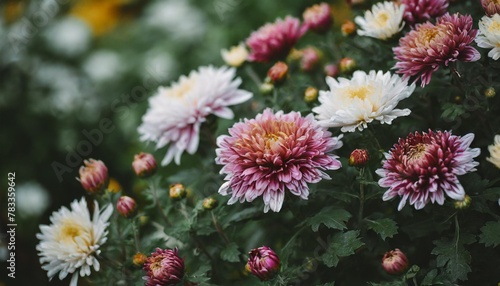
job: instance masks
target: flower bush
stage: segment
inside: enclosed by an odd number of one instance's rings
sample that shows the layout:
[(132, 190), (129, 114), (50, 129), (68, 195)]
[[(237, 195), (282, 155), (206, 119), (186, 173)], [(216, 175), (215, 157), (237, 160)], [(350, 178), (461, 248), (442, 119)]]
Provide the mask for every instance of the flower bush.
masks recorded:
[[(89, 0), (70, 5), (72, 31), (66, 40), (59, 41), (50, 30), (64, 31), (69, 26), (49, 26), (39, 41), (54, 42), (47, 52), (49, 58), (63, 58), (67, 66), (51, 69), (50, 77), (41, 72), (25, 87), (33, 98), (48, 89), (57, 94), (46, 114), (59, 114), (56, 107), (69, 89), (85, 88), (76, 97), (87, 104), (59, 116), (65, 132), (47, 131), (50, 138), (35, 150), (51, 146), (53, 137), (77, 153), (46, 159), (59, 180), (74, 201), (68, 208), (58, 201), (50, 218), (42, 217), (35, 239), (39, 263), (47, 281), (78, 285), (344, 285), (396, 286), (401, 285), (497, 285), (500, 281), (500, 102), (495, 90), (500, 88), (499, 42), (500, 18), (497, 1), (402, 0), (398, 1), (294, 1), (286, 14), (276, 12), (280, 4), (217, 0), (211, 17), (231, 23), (218, 30), (186, 1), (109, 1), (105, 9)], [(91, 42), (88, 37), (100, 37), (114, 28), (121, 19), (141, 18), (140, 26), (124, 21), (125, 28), (112, 36)], [(167, 72), (154, 74), (152, 83), (143, 62), (162, 68), (174, 59), (179, 62)], [(109, 110), (96, 108), (86, 96), (93, 93), (107, 97)], [(2, 59), (0, 66), (28, 77), (29, 69)], [(45, 61), (34, 53), (36, 40), (24, 59), (36, 67)], [(87, 27), (78, 21), (89, 21), (82, 5), (89, 5), (106, 15), (95, 14)], [(238, 20), (222, 19), (232, 9), (240, 13)], [(79, 127), (86, 141), (70, 140)], [(137, 73), (135, 86), (126, 81), (131, 72)], [(165, 45), (159, 31), (176, 40)], [(119, 42), (124, 34), (135, 36), (132, 42)], [(91, 44), (114, 48), (89, 51)], [(231, 35), (230, 40), (221, 41), (223, 32)], [(100, 83), (94, 88), (82, 78)], [(173, 21), (175, 12), (187, 16)], [(77, 79), (66, 79), (76, 69)], [(259, 6), (268, 13), (253, 13)], [(119, 92), (131, 94), (127, 102)], [(43, 105), (32, 104), (42, 114)], [(81, 119), (72, 127), (70, 118)], [(6, 87), (17, 82), (4, 80)], [(145, 57), (140, 65), (136, 57)]]

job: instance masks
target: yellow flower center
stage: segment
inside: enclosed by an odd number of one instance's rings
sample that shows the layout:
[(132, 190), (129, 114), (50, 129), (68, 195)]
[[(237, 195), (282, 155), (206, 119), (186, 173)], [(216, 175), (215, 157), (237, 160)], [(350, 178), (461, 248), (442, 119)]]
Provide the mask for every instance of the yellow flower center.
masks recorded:
[(426, 149), (426, 145), (422, 143), (418, 143), (417, 145), (409, 147), (409, 148), (406, 154), (408, 161), (413, 161), (417, 160), (422, 157), (425, 153)]
[(358, 87), (348, 87), (345, 91), (347, 96), (352, 99), (357, 98), (362, 99), (360, 100), (365, 100), (367, 96), (373, 92), (373, 88), (370, 86), (360, 86)]
[(161, 263), (163, 259), (163, 257), (159, 256), (157, 257), (155, 257), (153, 262), (150, 264), (150, 268), (152, 272), (155, 277), (160, 275), (162, 271), (162, 268)]
[(64, 221), (59, 233), (58, 238), (58, 240), (63, 242), (66, 243), (70, 243), (74, 242), (75, 238), (81, 236), (85, 233), (85, 229), (83, 229), (82, 225), (81, 225), (77, 223), (72, 220), (68, 220)]
[(173, 87), (169, 90), (167, 95), (170, 97), (180, 98), (184, 98), (185, 95), (194, 87), (195, 83), (195, 79), (189, 79), (181, 82), (177, 85)]
[(492, 33), (499, 33), (500, 31), (500, 23), (495, 21), (492, 21), (490, 25), (488, 27), (488, 31)]
[(389, 19), (390, 18), (388, 12), (384, 11), (380, 11), (375, 17), (375, 19), (374, 23), (377, 27), (381, 28), (386, 26)]

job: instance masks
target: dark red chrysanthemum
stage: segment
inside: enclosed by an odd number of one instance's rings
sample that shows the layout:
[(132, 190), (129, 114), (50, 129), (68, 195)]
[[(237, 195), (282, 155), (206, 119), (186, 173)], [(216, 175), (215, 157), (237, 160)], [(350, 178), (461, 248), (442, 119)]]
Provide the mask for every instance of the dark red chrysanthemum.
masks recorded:
[(250, 251), (248, 261), (246, 266), (247, 270), (257, 277), (262, 281), (266, 281), (272, 279), (280, 269), (280, 259), (272, 249), (266, 246), (261, 247), (257, 248)]
[(174, 285), (180, 282), (184, 275), (184, 262), (178, 255), (178, 249), (163, 249), (157, 248), (145, 262), (143, 268), (148, 274), (142, 278), (146, 281), (144, 286), (165, 286)]
[(429, 22), (422, 24), (417, 24), (414, 30), (409, 32), (399, 40), (399, 46), (394, 48), (395, 57), (398, 61), (395, 66), (397, 73), (404, 75), (404, 78), (413, 77), (420, 77), (422, 87), (428, 84), (431, 79), (432, 73), (438, 70), (440, 66), (449, 66), (451, 62), (459, 61), (470, 62), (480, 60), (480, 53), (470, 45), (476, 37), (478, 30), (472, 28), (473, 22), (471, 16), (467, 15), (461, 15), (457, 13), (453, 15), (446, 14), (438, 19), (435, 25)]
[(449, 0), (400, 0), (400, 3), (405, 5), (404, 20), (410, 24), (421, 23), (436, 17), (443, 16), (446, 12), (449, 4)]
[(385, 155), (386, 159), (383, 163), (383, 167), (375, 172), (382, 177), (378, 182), (381, 187), (390, 188), (383, 194), (383, 200), (387, 201), (395, 197), (402, 197), (397, 210), (402, 210), (407, 201), (417, 209), (422, 209), (429, 202), (443, 205), (446, 195), (455, 200), (463, 200), (465, 193), (463, 188), (457, 177), (476, 170), (475, 167), (479, 164), (472, 159), (480, 154), (480, 148), (469, 148), (475, 135), (471, 133), (462, 137), (456, 136), (447, 131), (440, 131), (434, 132), (429, 129), (429, 133), (421, 133), (410, 134), (404, 139), (400, 138), (397, 144)]

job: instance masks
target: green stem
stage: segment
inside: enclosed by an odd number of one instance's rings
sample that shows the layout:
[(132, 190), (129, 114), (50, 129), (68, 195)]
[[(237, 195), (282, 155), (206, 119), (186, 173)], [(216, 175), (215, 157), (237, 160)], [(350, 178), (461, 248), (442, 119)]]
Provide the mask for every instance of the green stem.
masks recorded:
[(134, 218), (132, 222), (133, 224), (134, 240), (135, 242), (136, 252), (140, 252), (140, 241), (139, 234), (137, 226), (136, 219)]
[(229, 238), (227, 236), (219, 224), (215, 215), (213, 211), (210, 211), (212, 219), (212, 221), (216, 229), (219, 234), (224, 240), (226, 244), (229, 244), (230, 242)]
[(160, 206), (158, 194), (157, 193), (157, 189), (155, 183), (152, 181), (150, 181), (150, 185), (152, 189), (153, 199), (154, 199), (154, 203), (158, 209), (163, 220), (170, 226), (172, 225), (165, 213), (161, 206)]
[(245, 71), (247, 74), (255, 84), (259, 87), (262, 85), (262, 82), (257, 74), (254, 70), (250, 65), (245, 65)]
[[(363, 217), (364, 208), (365, 196), (364, 184), (362, 183), (360, 183), (359, 192), (359, 200), (360, 202), (358, 214), (358, 224), (361, 224)], [(361, 168), (360, 171), (360, 178), (363, 179), (364, 177), (364, 168)]]

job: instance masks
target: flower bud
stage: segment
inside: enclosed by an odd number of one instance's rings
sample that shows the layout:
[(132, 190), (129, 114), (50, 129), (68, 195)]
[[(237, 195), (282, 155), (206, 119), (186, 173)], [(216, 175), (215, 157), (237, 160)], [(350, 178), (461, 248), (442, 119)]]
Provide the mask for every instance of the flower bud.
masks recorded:
[(205, 210), (211, 210), (218, 206), (218, 201), (214, 198), (210, 197), (203, 199), (202, 205)]
[(124, 217), (130, 217), (135, 214), (135, 212), (137, 207), (136, 202), (133, 198), (126, 196), (122, 196), (118, 199), (117, 203), (116, 208), (120, 215)]
[(286, 77), (288, 73), (288, 66), (286, 63), (279, 61), (274, 64), (269, 70), (267, 74), (267, 75), (272, 83), (277, 84), (275, 83), (280, 83), (285, 80)]
[(458, 200), (454, 201), (454, 208), (458, 210), (462, 210), (467, 209), (470, 205), (472, 200), (471, 197), (466, 194), (465, 195), (463, 200)]
[(490, 98), (494, 97), (496, 95), (496, 91), (495, 88), (491, 87), (487, 88), (484, 92), (485, 97)]
[(145, 262), (143, 268), (146, 272), (146, 276), (142, 279), (146, 281), (144, 286), (173, 285), (180, 283), (184, 275), (184, 262), (178, 255), (178, 249), (164, 249), (157, 248)]
[(364, 167), (367, 163), (369, 159), (369, 157), (368, 153), (366, 149), (356, 149), (352, 151), (348, 161), (349, 165), (357, 167)]
[(144, 178), (148, 177), (152, 175), (156, 172), (157, 168), (157, 164), (155, 159), (152, 154), (142, 152), (139, 154), (134, 156), (134, 160), (132, 164), (133, 169), (137, 176)]
[(356, 63), (354, 59), (350, 58), (342, 58), (339, 64), (340, 70), (340, 72), (344, 73), (348, 73), (353, 71), (356, 67)]
[(108, 170), (104, 163), (99, 160), (90, 159), (88, 160), (84, 160), (84, 166), (80, 166), (79, 173), (80, 177), (76, 179), (79, 180), (83, 187), (88, 193), (93, 194), (97, 194), (104, 190), (108, 186), (109, 180), (108, 174)]
[(178, 183), (170, 186), (169, 194), (171, 198), (175, 200), (179, 200), (185, 197), (187, 193), (185, 188), (183, 184)]
[(258, 277), (262, 281), (266, 281), (271, 279), (279, 272), (280, 268), (280, 259), (272, 249), (266, 246), (261, 247), (257, 248), (250, 251), (246, 269), (254, 275)]
[(310, 7), (305, 10), (303, 14), (304, 24), (307, 28), (315, 32), (319, 33), (323, 33), (327, 31), (331, 28), (333, 22), (331, 14), (331, 10), (330, 6), (326, 3), (320, 3), (322, 4), (317, 4)]
[(324, 69), (325, 74), (330, 77), (336, 77), (339, 73), (339, 69), (337, 65), (333, 64), (329, 64), (325, 66)]
[(247, 59), (249, 55), (249, 53), (247, 49), (243, 43), (242, 43), (237, 46), (232, 46), (229, 51), (224, 49), (221, 51), (221, 55), (225, 63), (230, 66), (234, 67), (238, 67), (242, 65)]
[(490, 17), (494, 15), (495, 14), (500, 14), (500, 3), (496, 0), (481, 0), (481, 4), (484, 10), (486, 15)]
[(341, 32), (344, 36), (348, 36), (354, 34), (356, 30), (356, 26), (355, 23), (349, 20), (347, 20), (342, 24), (341, 28)]
[(406, 269), (407, 270), (409, 265), (408, 260), (405, 254), (398, 249), (396, 247), (396, 249), (385, 253), (382, 260), (382, 266), (386, 272), (392, 275), (402, 274)]
[(308, 47), (302, 50), (302, 56), (300, 64), (301, 69), (306, 72), (310, 72), (314, 70), (318, 63), (321, 59), (322, 55), (320, 51), (312, 47)]
[(308, 103), (314, 102), (317, 99), (318, 95), (318, 89), (317, 89), (313, 87), (309, 87), (305, 90), (304, 97), (304, 101), (306, 101)]
[(274, 88), (274, 85), (272, 83), (266, 82), (264, 84), (263, 82), (259, 88), (261, 93), (265, 95), (267, 95), (273, 92)]
[(146, 262), (147, 258), (148, 257), (144, 254), (139, 252), (133, 256), (133, 264), (137, 266), (141, 266)]

